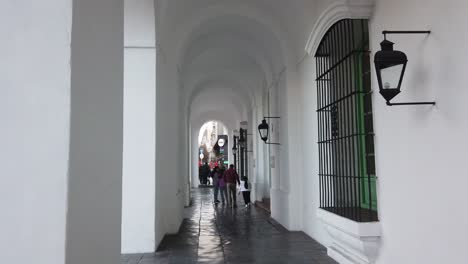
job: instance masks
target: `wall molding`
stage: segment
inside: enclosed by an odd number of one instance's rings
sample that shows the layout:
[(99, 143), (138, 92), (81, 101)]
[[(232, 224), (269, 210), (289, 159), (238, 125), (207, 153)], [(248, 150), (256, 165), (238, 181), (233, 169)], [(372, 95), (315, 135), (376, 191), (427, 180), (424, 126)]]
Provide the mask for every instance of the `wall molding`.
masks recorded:
[(380, 248), (381, 232), (381, 227), (380, 222), (364, 222), (366, 223), (356, 222), (351, 220), (321, 209), (318, 209), (318, 218), (324, 223), (327, 232), (330, 236), (332, 240), (331, 244), (327, 246), (327, 251), (328, 255), (339, 263), (344, 264), (370, 264), (375, 263)]
[(345, 19), (369, 19), (372, 15), (374, 11), (375, 0), (340, 0), (333, 3), (323, 11), (314, 25), (308, 40), (305, 47), (306, 51), (309, 55), (315, 53), (322, 39), (331, 26), (340, 20)]

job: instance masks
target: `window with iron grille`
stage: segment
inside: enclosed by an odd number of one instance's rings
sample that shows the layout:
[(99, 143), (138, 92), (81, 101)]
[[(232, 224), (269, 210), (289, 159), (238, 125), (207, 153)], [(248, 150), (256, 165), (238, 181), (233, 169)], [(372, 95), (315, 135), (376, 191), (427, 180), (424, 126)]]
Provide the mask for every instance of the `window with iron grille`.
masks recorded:
[(377, 221), (376, 184), (374, 149), (373, 117), (372, 112), (368, 21), (357, 19), (345, 19), (334, 24), (324, 36), (315, 55), (316, 60), (318, 112), (319, 177), (320, 191), (320, 208), (359, 222)]

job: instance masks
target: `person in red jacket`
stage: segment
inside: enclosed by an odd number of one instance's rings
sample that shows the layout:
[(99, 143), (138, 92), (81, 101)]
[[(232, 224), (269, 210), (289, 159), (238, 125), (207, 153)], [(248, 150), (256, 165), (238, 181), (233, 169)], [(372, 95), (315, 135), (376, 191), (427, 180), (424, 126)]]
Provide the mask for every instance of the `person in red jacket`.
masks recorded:
[(237, 207), (236, 200), (236, 184), (240, 185), (240, 182), (239, 177), (237, 173), (234, 168), (234, 164), (231, 164), (228, 170), (224, 173), (223, 178), (227, 185), (228, 199), (228, 204), (232, 206), (231, 207), (235, 208)]

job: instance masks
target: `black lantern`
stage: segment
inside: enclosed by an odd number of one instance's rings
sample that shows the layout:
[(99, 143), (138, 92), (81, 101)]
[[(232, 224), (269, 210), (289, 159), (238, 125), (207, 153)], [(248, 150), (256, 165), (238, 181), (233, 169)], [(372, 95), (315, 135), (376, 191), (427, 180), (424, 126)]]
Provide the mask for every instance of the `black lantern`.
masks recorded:
[(261, 138), (264, 142), (267, 142), (269, 133), (269, 126), (265, 119), (263, 119), (261, 124), (258, 126), (258, 130)]
[(398, 95), (401, 91), (401, 85), (407, 63), (407, 56), (403, 52), (395, 50), (393, 48), (394, 43), (385, 39), (380, 44), (382, 49), (376, 53), (374, 59), (375, 67), (377, 74), (378, 81), (380, 94), (384, 97), (388, 104), (396, 95)]
[(280, 143), (272, 143), (266, 141), (268, 141), (269, 133), (269, 126), (267, 122), (266, 123), (266, 119), (278, 119), (281, 117), (264, 117), (261, 124), (258, 126), (258, 130), (261, 138), (265, 143), (265, 144), (274, 145), (280, 145)]
[(244, 129), (241, 128), (240, 131), (240, 136), (238, 142), (239, 142), (239, 146), (242, 148), (245, 148), (245, 142), (246, 144), (244, 134)]
[(237, 146), (236, 142), (237, 144), (236, 136), (234, 136), (234, 141), (232, 149), (234, 153), (237, 151)]
[(423, 105), (427, 104), (434, 105), (436, 102), (426, 102), (392, 103), (390, 101), (401, 92), (401, 86), (408, 60), (406, 54), (393, 48), (394, 43), (386, 39), (386, 34), (429, 34), (431, 31), (386, 31), (386, 30), (381, 33), (384, 34), (384, 39), (380, 44), (382, 49), (375, 54), (374, 61), (378, 82), (380, 94), (385, 98), (386, 104), (390, 106), (397, 105)]

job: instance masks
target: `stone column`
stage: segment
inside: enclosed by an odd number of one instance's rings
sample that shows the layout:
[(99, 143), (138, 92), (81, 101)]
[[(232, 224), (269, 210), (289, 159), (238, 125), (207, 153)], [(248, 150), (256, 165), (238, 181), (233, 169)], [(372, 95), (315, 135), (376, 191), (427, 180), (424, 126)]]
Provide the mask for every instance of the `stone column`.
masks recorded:
[(120, 261), (121, 237), (122, 166), (123, 124), (123, 61), (124, 19), (123, 0), (74, 0), (73, 7), (71, 58), (71, 104), (70, 127), (70, 149), (69, 164), (66, 260), (66, 264), (114, 264)]

